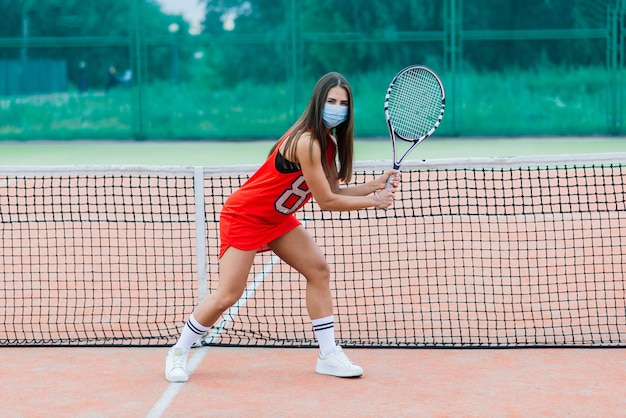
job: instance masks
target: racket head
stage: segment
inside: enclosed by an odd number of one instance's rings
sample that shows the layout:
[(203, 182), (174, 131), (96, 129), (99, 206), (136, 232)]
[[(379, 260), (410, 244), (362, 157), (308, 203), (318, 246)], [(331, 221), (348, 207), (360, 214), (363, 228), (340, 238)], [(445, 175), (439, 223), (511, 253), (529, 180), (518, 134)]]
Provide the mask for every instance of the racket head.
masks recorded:
[(403, 140), (418, 143), (432, 134), (440, 124), (445, 110), (445, 91), (442, 83), (438, 76), (427, 67), (414, 65), (405, 68), (396, 75), (390, 84), (385, 98), (384, 107), (386, 117), (392, 138), (397, 137)]

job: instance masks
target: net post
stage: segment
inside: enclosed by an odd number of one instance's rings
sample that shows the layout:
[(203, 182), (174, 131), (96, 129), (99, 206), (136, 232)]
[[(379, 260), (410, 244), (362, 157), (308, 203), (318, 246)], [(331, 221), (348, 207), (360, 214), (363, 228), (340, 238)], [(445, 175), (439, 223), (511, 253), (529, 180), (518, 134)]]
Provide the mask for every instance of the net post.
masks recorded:
[(207, 282), (206, 259), (207, 250), (206, 245), (206, 230), (205, 207), (204, 178), (204, 167), (194, 167), (194, 200), (195, 214), (196, 236), (196, 264), (197, 270), (198, 302), (204, 299), (207, 294)]

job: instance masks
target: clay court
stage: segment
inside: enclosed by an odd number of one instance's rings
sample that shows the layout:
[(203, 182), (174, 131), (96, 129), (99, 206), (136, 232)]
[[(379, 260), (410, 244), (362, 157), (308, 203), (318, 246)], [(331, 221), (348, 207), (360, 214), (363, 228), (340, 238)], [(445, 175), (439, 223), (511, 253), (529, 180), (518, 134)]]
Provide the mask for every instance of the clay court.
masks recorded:
[(190, 361), (196, 368), (185, 384), (169, 384), (163, 377), (163, 364), (166, 348), (134, 348), (52, 347), (32, 348), (2, 347), (4, 366), (0, 373), (5, 383), (2, 393), (3, 416), (36, 417), (64, 416), (85, 417), (244, 417), (308, 417), (331, 416), (378, 417), (385, 416), (408, 417), (556, 417), (624, 417), (626, 401), (623, 395), (626, 388), (626, 350), (620, 349), (352, 349), (349, 354), (365, 368), (364, 377), (356, 379), (343, 379), (319, 375), (314, 372), (315, 349), (205, 347), (191, 350)]

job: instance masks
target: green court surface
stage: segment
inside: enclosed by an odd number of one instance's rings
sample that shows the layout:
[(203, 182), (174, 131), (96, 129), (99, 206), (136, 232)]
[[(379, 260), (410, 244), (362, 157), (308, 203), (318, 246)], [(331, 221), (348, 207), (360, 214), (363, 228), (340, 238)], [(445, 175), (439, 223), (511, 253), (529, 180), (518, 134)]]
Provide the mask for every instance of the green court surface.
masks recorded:
[[(55, 141), (0, 142), (0, 165), (72, 165), (113, 164), (187, 166), (209, 166), (251, 164), (258, 164), (263, 161), (274, 141), (261, 141)], [(626, 152), (626, 137), (543, 137), (521, 138), (447, 138), (433, 137), (420, 144), (407, 159), (428, 159), (486, 157), (505, 157), (516, 156)], [(355, 161), (377, 160), (390, 160), (392, 156), (390, 140), (386, 138), (371, 139), (357, 139), (355, 146)], [(400, 144), (398, 149), (403, 150), (404, 145)]]

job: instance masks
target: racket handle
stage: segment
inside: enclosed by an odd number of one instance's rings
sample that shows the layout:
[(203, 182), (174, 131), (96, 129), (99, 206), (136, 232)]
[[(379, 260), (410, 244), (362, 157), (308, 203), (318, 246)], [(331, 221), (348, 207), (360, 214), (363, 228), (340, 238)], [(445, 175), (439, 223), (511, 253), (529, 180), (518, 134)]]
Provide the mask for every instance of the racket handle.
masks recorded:
[[(389, 175), (387, 182), (386, 183), (386, 189), (392, 188), (393, 187), (391, 181), (392, 183), (392, 179), (399, 174)], [(400, 166), (398, 164), (394, 164), (393, 167), (394, 170), (399, 170)]]

